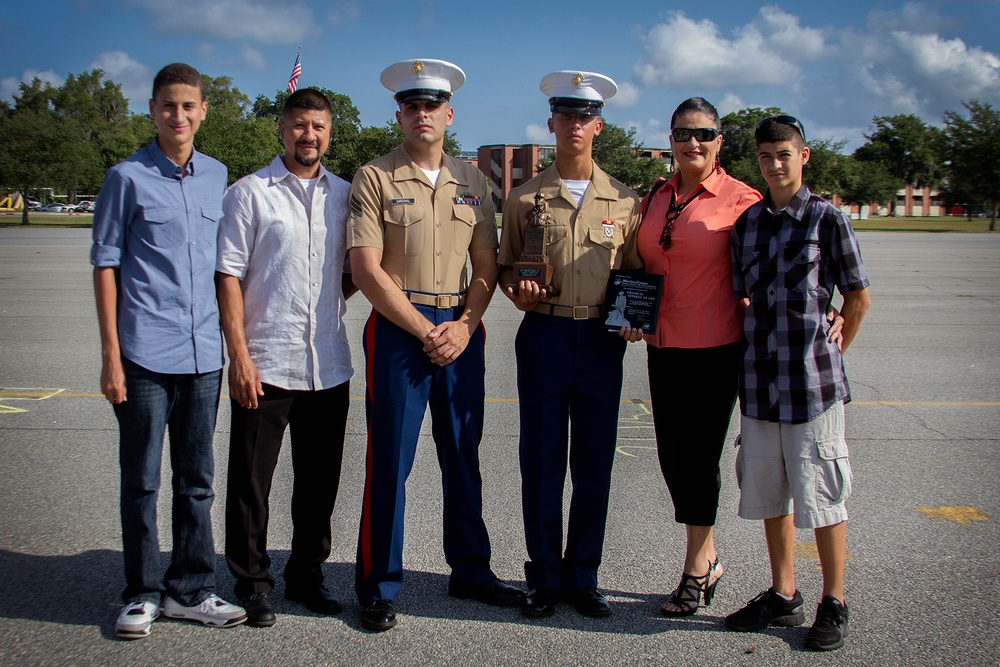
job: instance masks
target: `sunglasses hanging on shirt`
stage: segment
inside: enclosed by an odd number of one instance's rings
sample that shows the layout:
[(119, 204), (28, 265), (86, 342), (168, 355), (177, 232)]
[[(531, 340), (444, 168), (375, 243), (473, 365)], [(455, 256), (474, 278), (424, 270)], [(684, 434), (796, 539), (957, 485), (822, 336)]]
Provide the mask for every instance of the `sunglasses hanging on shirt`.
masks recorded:
[(679, 203), (676, 202), (676, 193), (672, 193), (672, 201), (666, 212), (665, 216), (666, 220), (660, 238), (660, 245), (663, 250), (667, 250), (670, 246), (672, 242), (672, 234), (674, 221), (678, 218), (685, 208), (705, 190), (704, 185), (699, 185), (691, 194), (687, 199)]

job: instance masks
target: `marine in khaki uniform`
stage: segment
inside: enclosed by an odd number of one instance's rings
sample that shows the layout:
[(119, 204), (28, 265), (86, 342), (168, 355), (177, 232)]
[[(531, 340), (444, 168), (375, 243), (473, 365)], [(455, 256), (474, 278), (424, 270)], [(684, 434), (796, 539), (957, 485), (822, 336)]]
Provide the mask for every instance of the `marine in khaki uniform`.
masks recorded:
[[(444, 491), (444, 551), (450, 568), (449, 595), (500, 605), (520, 605), (524, 592), (500, 582), (490, 568), (490, 542), (482, 516), (482, 498), (478, 451), (483, 429), (485, 391), (484, 330), (481, 319), (495, 289), (497, 240), (493, 205), (485, 178), (478, 170), (443, 153), (444, 134), (454, 115), (449, 98), (466, 81), (462, 69), (443, 60), (417, 59), (393, 64), (380, 75), (383, 85), (394, 93), (400, 110), (395, 115), (406, 139), (399, 149), (360, 168), (352, 183), (348, 238), (354, 282), (374, 306), (364, 331), (367, 389), (368, 450), (355, 588), (362, 611), (362, 626), (379, 632), (397, 625), (394, 601), (401, 588), (406, 477), (411, 470), (424, 411), (429, 403)], [(467, 259), (471, 260), (471, 276), (466, 269)]]
[[(640, 218), (640, 202), (631, 190), (602, 171), (592, 160), (593, 139), (602, 129), (601, 108), (618, 89), (611, 79), (600, 74), (566, 71), (546, 75), (539, 86), (549, 99), (552, 115), (547, 124), (557, 144), (555, 164), (511, 192), (504, 206), (500, 255), (500, 282), (506, 296), (525, 314), (515, 340), (520, 411), (520, 461), (523, 511), (528, 555), (525, 570), (529, 592), (521, 613), (529, 617), (551, 616), (559, 596), (574, 605), (581, 614), (600, 618), (611, 613), (610, 606), (597, 587), (597, 572), (602, 556), (623, 373), (622, 363), (627, 341), (641, 340), (640, 329), (622, 328), (617, 334), (603, 329), (602, 309), (610, 270), (642, 268), (635, 241)], [(528, 280), (514, 285), (513, 264), (521, 259), (528, 214), (538, 194), (551, 217), (547, 232), (547, 257), (554, 270), (549, 291)], [(563, 547), (562, 498), (568, 460), (573, 487), (565, 551)]]

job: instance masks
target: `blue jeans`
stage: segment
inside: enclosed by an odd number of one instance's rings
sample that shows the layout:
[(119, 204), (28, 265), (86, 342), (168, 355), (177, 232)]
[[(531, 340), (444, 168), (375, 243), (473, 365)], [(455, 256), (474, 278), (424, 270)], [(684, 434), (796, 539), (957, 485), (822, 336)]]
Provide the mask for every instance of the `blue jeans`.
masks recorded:
[[(127, 400), (114, 406), (120, 429), (121, 515), (126, 584), (122, 600), (141, 600), (160, 604), (164, 592), (185, 606), (198, 604), (215, 590), (215, 554), (211, 516), (214, 468), (213, 440), (221, 385), (222, 370), (199, 374), (165, 374), (153, 372), (124, 358)], [(172, 478), (172, 521), (173, 551), (170, 565), (162, 577), (157, 526), (157, 506), (164, 432), (169, 431)]]

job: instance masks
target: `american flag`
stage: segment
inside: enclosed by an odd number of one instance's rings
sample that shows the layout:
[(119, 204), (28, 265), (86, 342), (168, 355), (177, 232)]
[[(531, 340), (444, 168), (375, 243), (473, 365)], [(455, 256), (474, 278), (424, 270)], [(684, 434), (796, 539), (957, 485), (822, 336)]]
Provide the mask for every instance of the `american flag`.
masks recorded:
[(293, 94), (297, 89), (298, 80), (301, 74), (301, 66), (300, 62), (301, 58), (301, 48), (300, 46), (298, 53), (293, 69), (287, 84), (288, 92)]

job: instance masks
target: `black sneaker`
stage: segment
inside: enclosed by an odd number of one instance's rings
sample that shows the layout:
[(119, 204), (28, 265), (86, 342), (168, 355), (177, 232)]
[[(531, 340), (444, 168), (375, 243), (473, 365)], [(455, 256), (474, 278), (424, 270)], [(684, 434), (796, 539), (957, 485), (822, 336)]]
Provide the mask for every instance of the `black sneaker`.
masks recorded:
[(805, 646), (811, 650), (828, 651), (840, 648), (844, 643), (844, 639), (848, 633), (848, 621), (849, 615), (847, 606), (831, 596), (824, 596), (822, 602), (818, 605), (816, 618), (806, 637)]
[(762, 630), (770, 625), (779, 626), (794, 626), (801, 625), (805, 619), (803, 611), (804, 602), (800, 593), (796, 590), (792, 600), (786, 601), (775, 592), (773, 588), (769, 588), (751, 600), (748, 604), (738, 611), (727, 616), (725, 620), (726, 627), (731, 630), (743, 632), (752, 632)]

